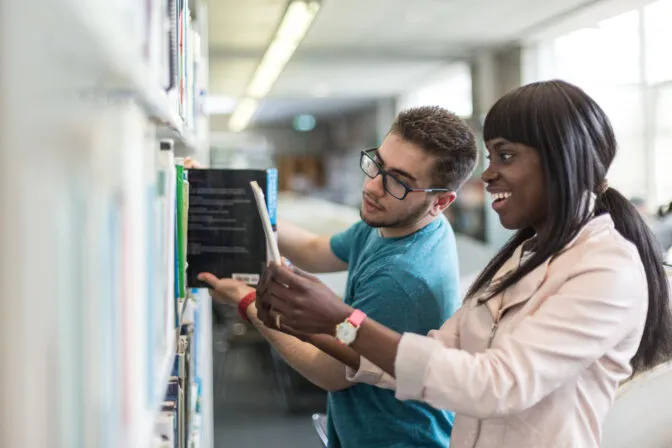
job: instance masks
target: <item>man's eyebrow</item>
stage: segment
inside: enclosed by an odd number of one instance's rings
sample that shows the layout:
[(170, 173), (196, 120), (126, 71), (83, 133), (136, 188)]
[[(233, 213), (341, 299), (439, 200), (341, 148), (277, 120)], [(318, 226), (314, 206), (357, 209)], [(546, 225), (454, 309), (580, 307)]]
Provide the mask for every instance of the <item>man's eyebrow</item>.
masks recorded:
[[(387, 171), (392, 174), (397, 174), (403, 176), (407, 178), (411, 181), (416, 182), (417, 180), (414, 176), (407, 172), (403, 170), (395, 168), (392, 168), (388, 170)], [(378, 161), (383, 168), (385, 168), (385, 163), (378, 151), (375, 151), (375, 156)]]

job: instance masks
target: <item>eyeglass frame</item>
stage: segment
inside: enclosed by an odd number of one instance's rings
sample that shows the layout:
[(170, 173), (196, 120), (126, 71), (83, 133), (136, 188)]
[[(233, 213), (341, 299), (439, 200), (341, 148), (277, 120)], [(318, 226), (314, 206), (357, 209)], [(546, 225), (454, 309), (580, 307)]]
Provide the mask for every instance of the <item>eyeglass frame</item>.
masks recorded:
[[(396, 176), (390, 173), (383, 168), (380, 163), (375, 160), (370, 154), (375, 153), (380, 149), (378, 148), (369, 148), (361, 151), (360, 158), (360, 168), (368, 178), (375, 179), (378, 175), (382, 175), (382, 181), (384, 190), (394, 198), (400, 200), (404, 200), (409, 193), (422, 192), (430, 193), (443, 192), (450, 192), (453, 190), (442, 188), (416, 188), (410, 187)], [(400, 198), (396, 196), (388, 190), (386, 176), (391, 177), (405, 189), (403, 196)], [(378, 173), (372, 177), (364, 170), (363, 163), (364, 157), (368, 158), (378, 169)]]

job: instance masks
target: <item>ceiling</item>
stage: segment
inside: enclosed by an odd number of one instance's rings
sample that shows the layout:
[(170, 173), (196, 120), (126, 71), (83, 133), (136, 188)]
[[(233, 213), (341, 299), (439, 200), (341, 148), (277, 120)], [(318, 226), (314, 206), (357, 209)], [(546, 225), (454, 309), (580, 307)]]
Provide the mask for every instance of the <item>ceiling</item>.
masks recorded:
[[(368, 104), (378, 98), (394, 96), (420, 86), (424, 80), (453, 61), (466, 58), (473, 49), (507, 44), (522, 36), (536, 32), (563, 16), (599, 2), (594, 0), (414, 0), (322, 0), (322, 6), (311, 28), (255, 116), (254, 121), (260, 122), (280, 120), (302, 112), (323, 115)], [(208, 7), (209, 21), (210, 95), (237, 98), (241, 96), (275, 31), (288, 0), (210, 0)]]

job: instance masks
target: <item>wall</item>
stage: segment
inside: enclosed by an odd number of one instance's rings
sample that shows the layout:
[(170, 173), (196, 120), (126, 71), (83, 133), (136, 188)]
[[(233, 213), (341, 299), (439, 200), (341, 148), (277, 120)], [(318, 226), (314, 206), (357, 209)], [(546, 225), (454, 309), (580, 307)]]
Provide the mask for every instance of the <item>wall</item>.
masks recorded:
[[(334, 117), (324, 123), (326, 130), (327, 142), (322, 153), (326, 176), (326, 184), (323, 190), (315, 193), (315, 195), (331, 201), (355, 207), (359, 207), (361, 200), (361, 190), (364, 176), (359, 167), (360, 150), (377, 146), (385, 135), (381, 132), (383, 119), (376, 106), (355, 112)], [(390, 112), (386, 109), (382, 108), (384, 114)]]
[[(482, 139), (482, 127), (485, 116), (492, 105), (504, 94), (522, 84), (522, 47), (515, 46), (506, 49), (488, 50), (479, 52), (474, 55), (471, 62), (473, 104), (474, 112), (470, 124), (479, 138), (482, 159), (478, 173), (486, 166), (485, 156), (487, 152)], [(496, 213), (490, 206), (490, 200), (486, 196), (485, 207), (485, 241), (495, 247), (499, 248), (512, 236), (512, 232), (503, 228)]]
[(289, 123), (259, 126), (242, 133), (227, 132), (228, 116), (210, 116), (211, 142), (211, 152), (210, 163), (214, 167), (261, 168), (278, 165), (279, 156), (291, 156), (316, 156), (321, 159), (326, 176), (324, 186), (311, 190), (311, 195), (327, 199), (335, 202), (358, 207), (360, 203), (363, 174), (359, 168), (359, 155), (361, 150), (377, 146), (385, 136), (395, 116), (395, 100), (382, 100), (374, 106), (350, 113), (319, 119), (315, 129), (308, 132), (296, 132)]

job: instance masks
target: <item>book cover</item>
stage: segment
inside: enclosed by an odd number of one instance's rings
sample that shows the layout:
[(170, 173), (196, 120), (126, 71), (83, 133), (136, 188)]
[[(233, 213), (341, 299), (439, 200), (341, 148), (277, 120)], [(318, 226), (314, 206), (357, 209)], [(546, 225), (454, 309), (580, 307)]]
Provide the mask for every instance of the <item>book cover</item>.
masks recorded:
[(271, 222), (275, 230), (277, 202), (277, 169), (263, 170), (207, 169), (190, 170), (189, 175), (191, 187), (189, 197), (190, 206), (189, 213), (187, 263), (187, 282), (189, 287), (206, 287), (197, 278), (199, 273), (208, 272), (220, 278), (234, 278), (252, 285), (257, 284), (265, 268), (268, 257), (263, 227), (250, 185), (250, 181), (256, 181), (264, 192)]

